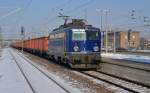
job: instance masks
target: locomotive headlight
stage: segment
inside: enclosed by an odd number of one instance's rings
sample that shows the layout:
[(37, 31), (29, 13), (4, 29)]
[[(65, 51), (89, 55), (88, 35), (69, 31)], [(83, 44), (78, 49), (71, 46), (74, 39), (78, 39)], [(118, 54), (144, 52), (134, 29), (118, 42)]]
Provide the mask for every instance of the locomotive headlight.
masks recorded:
[(98, 46), (94, 46), (93, 49), (95, 52), (99, 51), (99, 47)]
[(78, 46), (74, 46), (73, 50), (74, 48), (74, 51), (79, 51), (79, 47)]

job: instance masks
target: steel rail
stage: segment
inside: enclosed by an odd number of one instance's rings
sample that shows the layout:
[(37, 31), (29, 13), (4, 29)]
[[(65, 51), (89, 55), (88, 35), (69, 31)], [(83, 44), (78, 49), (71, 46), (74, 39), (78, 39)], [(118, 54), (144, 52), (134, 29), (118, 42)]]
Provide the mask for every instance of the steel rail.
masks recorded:
[(36, 93), (34, 88), (33, 88), (31, 83), (29, 81), (23, 70), (17, 61), (15, 57), (12, 53), (13, 52), (9, 51), (13, 58), (20, 71), (24, 77), (27, 83), (32, 91), (32, 93)]
[(31, 62), (31, 61), (27, 59), (22, 55), (20, 55), (16, 52), (19, 56), (21, 56), (25, 61), (26, 59), (26, 63), (27, 62), (39, 71), (45, 76), (49, 79), (51, 80), (61, 88), (67, 93), (72, 93), (69, 91), (60, 84), (55, 80), (43, 71), (38, 67)]

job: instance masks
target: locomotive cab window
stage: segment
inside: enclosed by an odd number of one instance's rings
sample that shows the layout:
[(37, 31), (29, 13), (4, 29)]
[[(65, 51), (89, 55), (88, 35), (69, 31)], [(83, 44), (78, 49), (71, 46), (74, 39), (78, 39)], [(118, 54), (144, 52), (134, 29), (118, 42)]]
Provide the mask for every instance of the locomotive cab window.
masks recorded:
[(74, 31), (73, 34), (73, 40), (86, 40), (86, 35), (85, 31)]
[(88, 31), (86, 32), (87, 34), (87, 40), (98, 40), (99, 38), (99, 32), (97, 31)]

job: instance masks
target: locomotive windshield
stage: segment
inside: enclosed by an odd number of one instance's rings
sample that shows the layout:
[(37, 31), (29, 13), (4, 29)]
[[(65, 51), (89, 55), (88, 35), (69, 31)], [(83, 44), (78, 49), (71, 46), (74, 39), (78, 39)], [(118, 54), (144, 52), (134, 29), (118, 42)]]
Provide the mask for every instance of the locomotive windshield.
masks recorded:
[(73, 35), (72, 39), (75, 40), (99, 40), (99, 32), (97, 31), (84, 31), (86, 30), (79, 31), (75, 30), (73, 31)]
[(98, 40), (99, 38), (99, 32), (97, 31), (88, 31), (86, 32), (87, 36), (87, 40)]
[(77, 31), (73, 32), (73, 40), (86, 40), (86, 35), (85, 31)]

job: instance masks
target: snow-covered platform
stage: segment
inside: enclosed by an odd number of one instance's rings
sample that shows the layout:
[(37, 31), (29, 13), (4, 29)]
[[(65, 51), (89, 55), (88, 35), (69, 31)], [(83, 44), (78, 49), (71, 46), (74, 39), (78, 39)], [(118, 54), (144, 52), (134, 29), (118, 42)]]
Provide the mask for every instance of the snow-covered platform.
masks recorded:
[(5, 49), (1, 52), (0, 53), (1, 53), (0, 62), (0, 93), (32, 93), (32, 92), (25, 79), (19, 70), (19, 69), (15, 63), (12, 57), (7, 49)]
[(150, 56), (136, 55), (126, 54), (112, 53), (102, 53), (101, 56), (105, 58), (117, 59), (124, 60), (128, 60), (129, 61), (142, 63), (146, 64), (150, 64)]
[(103, 62), (101, 63), (101, 67), (100, 71), (110, 74), (120, 77), (135, 81), (145, 85), (150, 85), (150, 56), (133, 55), (126, 54), (110, 53), (105, 54), (107, 53), (103, 54), (102, 53), (102, 58)]
[[(23, 59), (20, 55), (22, 54), (19, 54), (15, 51), (13, 49), (7, 48), (8, 49), (3, 49), (2, 53), (1, 51), (2, 56), (0, 58), (0, 93), (71, 93), (69, 92), (68, 92), (57, 84), (57, 83), (48, 78), (37, 69), (27, 62), (27, 60)], [(20, 66), (24, 74), (24, 75), (22, 73), (20, 69), (19, 69), (19, 67)], [(19, 64), (19, 66), (18, 66), (17, 64)], [(24, 77), (25, 74), (26, 77)]]

